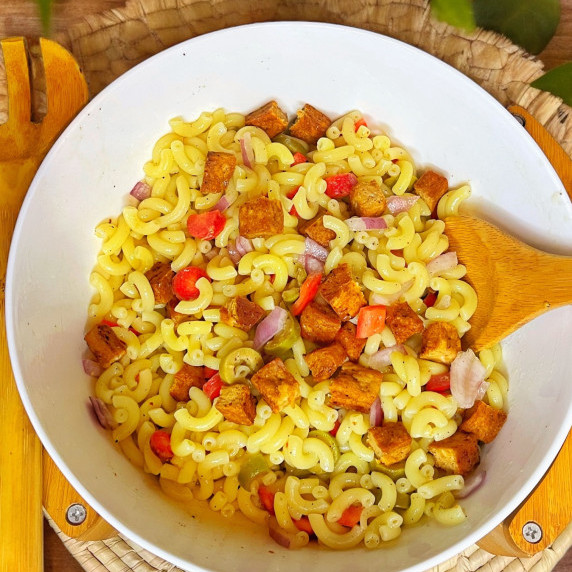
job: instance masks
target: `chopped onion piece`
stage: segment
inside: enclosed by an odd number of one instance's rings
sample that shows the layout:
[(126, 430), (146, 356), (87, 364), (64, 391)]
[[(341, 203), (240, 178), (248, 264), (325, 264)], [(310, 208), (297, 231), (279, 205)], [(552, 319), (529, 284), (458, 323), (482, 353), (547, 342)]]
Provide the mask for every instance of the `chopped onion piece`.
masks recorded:
[(93, 377), (99, 377), (103, 372), (103, 368), (96, 361), (89, 359), (83, 359), (82, 362), (83, 368), (85, 373)]
[(372, 294), (370, 302), (371, 305), (384, 305), (388, 306), (399, 299), (402, 295), (410, 289), (414, 282), (413, 279), (402, 284), (402, 288), (397, 292), (393, 294), (384, 296), (376, 293)]
[(130, 195), (134, 197), (140, 201), (149, 198), (151, 195), (151, 186), (147, 184), (147, 183), (143, 181), (138, 181), (130, 192)]
[(369, 356), (368, 361), (368, 365), (370, 368), (380, 370), (390, 365), (391, 365), (391, 354), (395, 351), (400, 352), (398, 353), (406, 354), (406, 350), (404, 344), (399, 344), (384, 348)]
[(305, 254), (313, 257), (325, 263), (328, 255), (328, 250), (324, 247), (309, 237), (306, 237), (305, 242)]
[(255, 160), (253, 147), (252, 146), (251, 133), (247, 131), (240, 140), (241, 154), (244, 165), (251, 169), (253, 168), (254, 160)]
[(239, 235), (235, 241), (235, 246), (240, 255), (243, 256), (247, 253), (253, 251), (253, 247), (251, 241), (244, 237)]
[(115, 429), (118, 425), (118, 424), (113, 417), (106, 404), (99, 398), (90, 396), (89, 398), (94, 412), (99, 423), (105, 429)]
[(325, 263), (322, 261), (308, 254), (301, 256), (300, 262), (303, 262), (306, 271), (308, 275), (315, 273), (320, 273), (321, 275), (324, 271)]
[(401, 195), (403, 196), (392, 195), (387, 198), (387, 206), (389, 211), (394, 215), (404, 212), (408, 211), (417, 201), (420, 197), (417, 195)]
[(457, 402), (458, 406), (464, 409), (471, 408), (475, 401), (483, 396), (489, 384), (485, 380), (486, 369), (472, 350), (471, 349), (457, 353), (456, 357), (451, 364), (450, 369), (451, 392), (452, 396)]
[(231, 204), (228, 197), (224, 194), (215, 205), (213, 209), (214, 210), (218, 210), (222, 212), (226, 210)]
[(370, 426), (372, 427), (381, 426), (383, 419), (383, 411), (381, 405), (380, 397), (377, 396), (372, 405), (370, 409)]
[(451, 251), (442, 254), (438, 256), (429, 262), (426, 267), (428, 272), (432, 275), (448, 271), (457, 266), (458, 260), (456, 252)]
[(241, 255), (236, 246), (235, 241), (229, 241), (228, 246), (227, 244), (227, 249), (229, 257), (234, 264), (236, 265), (238, 264), (240, 260), (242, 255)]
[(455, 493), (455, 497), (462, 499), (466, 498), (472, 494), (481, 487), (484, 483), (486, 479), (486, 471), (482, 469), (482, 471), (475, 473), (468, 478), (464, 482), (464, 487), (459, 491)]
[(383, 229), (387, 228), (387, 224), (385, 220), (381, 217), (351, 217), (345, 221), (350, 230), (355, 231), (359, 231), (376, 230)]
[(286, 323), (288, 314), (286, 310), (280, 307), (275, 307), (259, 324), (256, 330), (253, 344), (255, 349), (258, 350), (283, 329)]

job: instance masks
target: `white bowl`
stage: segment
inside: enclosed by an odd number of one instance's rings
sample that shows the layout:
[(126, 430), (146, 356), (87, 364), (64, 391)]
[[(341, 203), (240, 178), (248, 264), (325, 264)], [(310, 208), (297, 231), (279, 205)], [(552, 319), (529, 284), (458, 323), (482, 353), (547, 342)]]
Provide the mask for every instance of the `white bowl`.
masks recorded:
[(452, 557), (485, 535), (519, 505), (549, 467), (572, 424), (572, 351), (572, 312), (569, 306), (546, 314), (507, 339), (503, 346), (510, 382), (510, 414), (504, 429), (482, 456), (488, 482), (463, 504), (469, 517), (464, 525), (445, 529), (435, 524), (411, 529), (381, 552), (357, 549), (342, 553), (317, 548), (288, 551), (275, 544), (261, 528), (247, 523), (228, 522), (198, 504), (192, 515), (164, 497), (153, 480), (131, 465), (92, 421), (87, 404), (92, 384), (82, 370), (83, 331), (92, 291), (87, 280), (100, 245), (92, 230), (99, 221), (119, 213), (128, 191), (140, 177), (154, 141), (168, 129), (167, 119), (178, 114), (193, 119), (202, 110), (226, 109), (247, 112), (273, 97), (291, 112), (307, 101), (334, 117), (355, 108), (364, 111), (370, 124), (381, 126), (410, 150), (419, 166), (437, 166), (447, 173), (451, 185), (469, 181), (474, 194), (466, 206), (539, 248), (572, 255), (572, 206), (558, 178), (539, 148), (507, 111), (473, 82), (440, 61), (408, 45), (364, 30), (315, 23), (281, 22), (234, 28), (195, 38), (154, 56), (120, 78), (88, 104), (54, 145), (30, 187), (15, 230), (8, 266), (6, 305), (9, 348), (18, 385), (29, 416), (46, 449), (75, 488), (116, 529), (145, 548), (184, 568), (224, 571), (255, 570), (291, 571), (311, 564), (314, 572), (369, 571), (383, 563), (384, 571), (422, 570)]

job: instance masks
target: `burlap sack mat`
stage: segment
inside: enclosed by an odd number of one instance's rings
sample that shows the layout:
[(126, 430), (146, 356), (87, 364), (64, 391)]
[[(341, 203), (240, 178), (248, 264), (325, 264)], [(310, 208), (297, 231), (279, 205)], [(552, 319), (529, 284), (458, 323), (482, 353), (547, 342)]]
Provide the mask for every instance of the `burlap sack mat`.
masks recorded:
[[(70, 50), (78, 60), (93, 96), (134, 65), (170, 46), (198, 35), (228, 27), (256, 22), (284, 20), (302, 20), (335, 23), (368, 29), (406, 42), (438, 57), (472, 78), (504, 105), (518, 104), (525, 108), (543, 125), (572, 157), (572, 110), (551, 94), (531, 88), (528, 84), (543, 74), (543, 64), (500, 35), (482, 30), (467, 34), (431, 18), (428, 2), (421, 0), (129, 0), (124, 8), (86, 17), (55, 38)], [(67, 548), (85, 570), (92, 572), (148, 572), (159, 571), (179, 572), (179, 568), (153, 555), (122, 536), (103, 541), (79, 542), (64, 535), (50, 518), (46, 515)], [(524, 559), (492, 555), (475, 545), (430, 572), (456, 571), (509, 572), (525, 571), (550, 572), (572, 544), (572, 523), (550, 547), (531, 558)]]

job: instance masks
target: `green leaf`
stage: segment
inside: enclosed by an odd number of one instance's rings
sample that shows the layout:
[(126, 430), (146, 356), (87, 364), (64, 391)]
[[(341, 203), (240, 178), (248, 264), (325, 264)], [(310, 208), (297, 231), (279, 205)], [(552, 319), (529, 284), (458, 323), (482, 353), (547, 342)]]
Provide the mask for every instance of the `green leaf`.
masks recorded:
[(560, 0), (474, 0), (473, 4), (475, 19), (478, 26), (498, 32), (506, 36), (515, 43), (525, 49), (531, 54), (537, 54), (541, 52), (553, 36), (560, 20)]
[(473, 11), (472, 0), (431, 0), (431, 7), (432, 15), (437, 19), (453, 26), (464, 30), (470, 32), (474, 30), (476, 26)]
[(42, 22), (43, 34), (46, 36), (50, 36), (51, 26), (52, 6), (53, 0), (36, 0), (39, 8), (41, 21)]
[(572, 106), (572, 62), (568, 62), (549, 71), (531, 83), (531, 86), (551, 93), (561, 98), (567, 105)]

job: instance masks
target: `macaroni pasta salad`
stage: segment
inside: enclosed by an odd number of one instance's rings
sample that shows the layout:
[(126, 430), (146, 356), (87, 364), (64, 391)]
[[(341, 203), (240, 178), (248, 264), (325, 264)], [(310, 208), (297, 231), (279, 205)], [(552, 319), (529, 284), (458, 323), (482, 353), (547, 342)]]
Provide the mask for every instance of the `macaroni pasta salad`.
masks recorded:
[(294, 549), (315, 541), (336, 550), (361, 545), (373, 549), (399, 537), (404, 528), (432, 518), (447, 527), (467, 519), (460, 500), (484, 483), (485, 471), (479, 464), (481, 445), (493, 440), (507, 417), (507, 380), (502, 372), (500, 346), (476, 354), (460, 345), (477, 304), (475, 292), (463, 278), (466, 270), (449, 249), (444, 220), (470, 195), (469, 185), (450, 188), (446, 177), (432, 169), (418, 169), (408, 151), (371, 127), (360, 112), (352, 111), (335, 120), (306, 103), (292, 121), (274, 100), (246, 115), (217, 109), (190, 120), (171, 118), (170, 131), (157, 141), (122, 213), (97, 225), (96, 234), (103, 242), (90, 281), (96, 292), (88, 311), (84, 370), (94, 378), (92, 405), (97, 418), (131, 462), (157, 477), (163, 492), (183, 503), (205, 502), (227, 519), (238, 512), (267, 528), (273, 540)]

